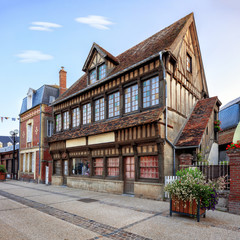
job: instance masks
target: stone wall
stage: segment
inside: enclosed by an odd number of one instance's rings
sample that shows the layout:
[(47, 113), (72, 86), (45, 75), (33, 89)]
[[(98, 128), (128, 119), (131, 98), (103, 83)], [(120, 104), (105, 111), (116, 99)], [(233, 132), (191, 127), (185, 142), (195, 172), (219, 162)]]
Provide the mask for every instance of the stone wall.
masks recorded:
[(229, 157), (230, 161), (229, 163), (230, 167), (230, 175), (231, 179), (230, 184), (229, 206), (229, 212), (232, 213), (239, 214), (240, 216), (240, 149), (234, 149), (236, 150), (232, 150), (227, 153)]

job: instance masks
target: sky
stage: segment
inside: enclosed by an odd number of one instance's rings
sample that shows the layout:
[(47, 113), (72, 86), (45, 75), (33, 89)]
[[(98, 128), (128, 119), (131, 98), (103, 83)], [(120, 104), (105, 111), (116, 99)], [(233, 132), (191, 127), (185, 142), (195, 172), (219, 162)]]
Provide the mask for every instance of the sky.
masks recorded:
[(59, 71), (63, 65), (67, 73), (67, 87), (69, 87), (83, 75), (82, 68), (94, 41), (115, 56), (130, 48), (193, 11), (196, 24), (198, 36), (210, 97), (217, 96), (223, 105), (240, 96), (239, 60), (240, 52), (240, 35), (240, 1), (236, 0), (135, 0), (123, 0), (119, 1), (105, 0), (23, 0), (0, 0), (0, 28), (1, 32), (0, 45), (0, 117), (4, 117), (0, 122), (0, 135), (9, 135), (10, 130), (19, 129), (19, 121), (12, 121), (12, 118), (19, 118), (22, 101), (26, 96), (29, 88), (37, 89), (46, 84), (59, 84)]

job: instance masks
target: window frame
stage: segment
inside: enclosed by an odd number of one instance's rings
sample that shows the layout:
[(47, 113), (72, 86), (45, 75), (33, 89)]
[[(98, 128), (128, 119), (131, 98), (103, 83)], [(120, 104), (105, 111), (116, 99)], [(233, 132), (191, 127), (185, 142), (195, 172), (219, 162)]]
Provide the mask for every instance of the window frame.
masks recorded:
[[(117, 157), (107, 157), (106, 160), (106, 170), (107, 168), (106, 177), (109, 178), (119, 178), (120, 176), (120, 160), (119, 156)], [(115, 169), (118, 168), (118, 175), (109, 175), (109, 169)], [(113, 165), (109, 165), (109, 160), (110, 160), (113, 159), (118, 159), (118, 166), (116, 165), (117, 166)]]
[[(101, 97), (95, 100), (94, 101), (94, 120), (95, 122), (104, 120), (105, 118), (105, 98), (103, 97)], [(99, 102), (99, 106), (98, 117), (98, 121), (96, 118), (96, 104), (98, 100)], [(103, 103), (102, 101), (103, 106), (101, 108), (101, 102), (100, 102), (102, 99)]]
[[(76, 128), (80, 126), (81, 124), (81, 110), (79, 106), (72, 108), (71, 113), (72, 128)], [(74, 116), (74, 112), (76, 112), (75, 114)]]
[[(124, 88), (124, 113), (126, 114), (140, 110), (139, 109), (139, 85), (140, 84), (136, 83), (132, 85)], [(130, 111), (126, 112), (126, 90), (127, 90), (130, 89)], [(133, 102), (136, 102), (137, 109), (134, 109), (133, 111)], [(137, 86), (137, 87), (136, 93), (138, 94), (133, 95), (134, 92), (133, 87), (134, 87)], [(135, 98), (137, 95), (137, 99), (133, 100), (134, 96)]]
[[(140, 156), (138, 160), (139, 162), (139, 170), (138, 168), (139, 174), (139, 179), (140, 179), (144, 181), (158, 181), (159, 179), (159, 163), (158, 156), (156, 155), (143, 155), (145, 156)], [(148, 157), (155, 158), (157, 158), (153, 160), (155, 160), (156, 163), (157, 161), (157, 166), (141, 166), (141, 158), (150, 158)], [(151, 172), (151, 174), (157, 174), (157, 178), (151, 177), (144, 177), (140, 174), (142, 174), (141, 171), (142, 168), (152, 169), (152, 168), (156, 169), (156, 172)], [(145, 174), (149, 174), (148, 170)]]
[[(28, 123), (30, 124), (27, 124), (27, 143), (31, 143), (32, 141), (32, 127), (33, 129), (32, 123)], [(30, 126), (30, 130), (29, 128)]]
[[(83, 125), (90, 124), (91, 124), (92, 120), (92, 106), (90, 102), (83, 104), (82, 107), (82, 123)], [(86, 119), (84, 117), (84, 108), (86, 105)], [(90, 116), (90, 119), (88, 119), (88, 116)], [(90, 106), (89, 108), (87, 107)], [(84, 121), (86, 120), (86, 122)], [(89, 120), (91, 121), (88, 121)]]
[[(142, 83), (142, 108), (145, 109), (154, 107), (159, 105), (160, 103), (160, 88), (159, 77), (160, 76), (156, 75), (154, 76), (153, 76), (149, 78), (143, 80)], [(144, 91), (144, 83), (148, 81), (150, 81), (150, 86), (149, 84), (150, 88), (150, 93), (149, 98), (150, 96), (150, 102), (149, 100), (150, 105), (148, 106), (144, 106), (144, 98), (148, 97), (149, 96), (144, 97), (145, 92)], [(157, 78), (157, 83), (158, 85), (155, 89), (158, 89), (158, 97), (159, 98), (155, 98), (155, 102), (156, 100), (157, 99), (158, 103), (157, 103), (153, 105), (152, 106), (153, 96), (154, 94), (152, 92), (154, 89), (152, 87), (153, 84), (152, 81), (154, 79)], [(148, 103), (147, 100), (146, 103)], [(156, 92), (155, 95), (156, 97)], [(147, 91), (146, 92), (147, 94)]]
[[(62, 129), (62, 125), (61, 127), (62, 123), (62, 117), (61, 113), (57, 114), (55, 116), (55, 128), (56, 132), (60, 132)], [(59, 121), (58, 119), (59, 117)]]
[[(120, 116), (121, 102), (121, 96), (120, 91), (116, 91), (111, 93), (107, 96), (107, 104), (108, 110), (107, 108), (108, 112), (107, 117), (109, 119)], [(114, 96), (113, 101), (113, 116), (110, 116), (110, 102), (109, 100), (112, 95)], [(118, 109), (116, 112), (115, 107), (116, 109), (115, 102), (116, 104), (115, 99), (116, 99), (115, 94), (117, 94), (118, 92), (119, 97), (118, 95), (119, 101), (118, 101), (119, 103), (117, 107), (119, 107), (119, 111)], [(118, 114), (117, 115), (114, 113), (118, 112)]]
[(68, 130), (70, 127), (70, 116), (69, 111), (65, 111), (64, 113), (63, 111), (63, 130)]
[[(107, 74), (107, 64), (106, 62), (102, 62), (98, 64), (97, 65), (90, 69), (89, 68), (88, 79), (88, 85), (91, 85), (97, 82), (98, 81), (103, 79), (106, 78)], [(104, 66), (106, 67), (102, 70), (104, 70), (103, 73), (104, 71), (104, 75), (103, 77), (101, 73), (101, 77), (102, 76), (100, 79), (100, 68), (102, 67)], [(91, 79), (91, 75), (94, 71), (95, 73), (95, 80), (96, 81), (92, 82), (93, 79)]]
[(191, 56), (187, 51), (186, 56), (186, 69), (188, 73), (192, 73), (192, 57)]
[(50, 137), (53, 135), (53, 128), (54, 124), (52, 120), (47, 120), (47, 136)]

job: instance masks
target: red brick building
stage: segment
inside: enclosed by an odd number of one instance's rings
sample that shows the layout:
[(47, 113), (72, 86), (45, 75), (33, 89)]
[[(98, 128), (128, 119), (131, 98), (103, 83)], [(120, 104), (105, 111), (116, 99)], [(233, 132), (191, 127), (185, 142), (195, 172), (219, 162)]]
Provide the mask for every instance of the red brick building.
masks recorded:
[[(27, 96), (23, 100), (20, 115), (20, 149), (19, 156), (20, 154), (19, 171), (19, 179), (22, 180), (38, 182), (44, 183), (46, 179), (46, 181), (51, 182), (52, 164), (52, 159), (50, 153), (49, 155), (48, 139), (52, 134), (53, 130), (53, 126), (52, 107), (49, 105), (59, 96), (59, 92), (66, 90), (66, 73), (63, 69), (59, 71), (65, 76), (65, 83), (60, 77), (60, 83), (62, 83), (61, 87), (56, 86), (44, 85), (37, 90), (30, 88), (28, 91)], [(46, 169), (48, 173), (46, 177)]]

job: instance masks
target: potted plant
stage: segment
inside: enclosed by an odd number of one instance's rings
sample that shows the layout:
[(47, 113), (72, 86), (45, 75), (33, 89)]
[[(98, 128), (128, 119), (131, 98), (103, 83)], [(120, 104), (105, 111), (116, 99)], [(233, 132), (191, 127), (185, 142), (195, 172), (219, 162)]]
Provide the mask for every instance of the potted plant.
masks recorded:
[(0, 165), (0, 180), (4, 181), (5, 179), (6, 181), (6, 171), (7, 173), (5, 166), (4, 165)]
[(206, 210), (214, 210), (216, 205), (218, 202), (218, 190), (223, 190), (225, 186), (225, 178), (223, 177), (218, 178), (215, 182), (212, 181), (206, 182), (205, 178), (200, 170), (196, 168), (186, 168), (188, 169), (183, 169), (177, 172), (178, 179), (173, 182), (165, 187), (165, 191), (169, 192), (171, 197), (170, 202), (170, 215), (171, 217), (173, 212), (185, 215), (197, 217), (197, 220), (199, 223), (201, 214), (204, 218), (206, 214)]
[(214, 123), (214, 131), (217, 132), (221, 130), (220, 124), (221, 126), (221, 121), (219, 120), (215, 120)]

